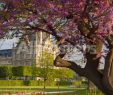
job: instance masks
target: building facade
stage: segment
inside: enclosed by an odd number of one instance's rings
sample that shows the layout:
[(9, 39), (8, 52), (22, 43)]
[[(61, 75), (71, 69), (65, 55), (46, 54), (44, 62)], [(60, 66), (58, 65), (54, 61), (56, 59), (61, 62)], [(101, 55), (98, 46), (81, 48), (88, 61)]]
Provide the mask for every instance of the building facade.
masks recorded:
[[(48, 53), (52, 53), (54, 57), (56, 54), (57, 49), (55, 45), (54, 45), (52, 40), (53, 40), (52, 36), (45, 33), (39, 32), (37, 33), (36, 33), (29, 35), (25, 38), (27, 38), (27, 40), (23, 38), (23, 39), (12, 42), (14, 41), (11, 42), (13, 43), (8, 42), (10, 43), (7, 43), (8, 40), (7, 40), (2, 43), (0, 43), (0, 46), (1, 44), (2, 48), (0, 48), (0, 65), (6, 65), (21, 66), (30, 66), (34, 65), (38, 66), (40, 65), (39, 63), (39, 59), (42, 54), (43, 51), (47, 51)], [(11, 47), (4, 47), (6, 44), (12, 44), (9, 46)]]

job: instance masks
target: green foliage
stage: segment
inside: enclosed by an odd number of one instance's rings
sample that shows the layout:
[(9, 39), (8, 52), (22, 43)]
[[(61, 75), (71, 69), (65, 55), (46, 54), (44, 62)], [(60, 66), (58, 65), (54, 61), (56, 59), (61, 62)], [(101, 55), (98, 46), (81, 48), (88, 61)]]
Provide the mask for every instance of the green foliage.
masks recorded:
[(72, 84), (73, 86), (80, 87), (82, 86), (82, 81), (73, 81)]
[[(42, 80), (30, 80), (29, 82), (29, 86), (43, 86), (44, 85), (44, 81)], [(52, 80), (53, 81), (49, 81), (47, 80), (45, 85), (48, 86), (55, 86), (56, 84), (56, 82)]]
[(17, 67), (13, 67), (12, 70), (14, 76), (22, 77), (23, 76), (32, 76), (32, 67), (30, 66), (19, 66)]
[(25, 80), (24, 82), (23, 80), (23, 85), (28, 86), (29, 86), (29, 81)]
[(44, 81), (42, 80), (30, 80), (29, 82), (29, 86), (42, 86), (44, 83)]
[(8, 77), (11, 78), (12, 76), (12, 67), (10, 66), (0, 66), (0, 78), (4, 78)]
[[(43, 80), (31, 80), (27, 81), (21, 80), (0, 80), (0, 85), (3, 86), (43, 86), (44, 82)], [(68, 86), (66, 85), (70, 86), (68, 85), (73, 85), (77, 87), (81, 87), (82, 84), (81, 81), (75, 81), (73, 82), (65, 80), (57, 81), (51, 80), (47, 80), (46, 82), (46, 86), (58, 86), (56, 85), (63, 86)]]
[(23, 86), (23, 84), (24, 84), (22, 80), (0, 80), (0, 86)]
[[(25, 77), (25, 81), (22, 81), (23, 84), (21, 85), (30, 86), (28, 85), (33, 86), (40, 86), (44, 85), (44, 81), (45, 83), (45, 85), (48, 86), (54, 86), (58, 83), (55, 80), (56, 78), (63, 79), (69, 79), (74, 77), (75, 73), (72, 71), (71, 70), (62, 68), (58, 69), (54, 69), (53, 60), (54, 62), (53, 58), (54, 59), (52, 54), (45, 52), (44, 51), (43, 56), (44, 57), (40, 58), (39, 62), (40, 60), (39, 64), (40, 62), (40, 67), (28, 66), (22, 66), (12, 67), (12, 70), (11, 70), (13, 74), (13, 77)], [(32, 80), (26, 80), (28, 76), (40, 77), (47, 80), (43, 81), (45, 80), (36, 80), (38, 81)], [(66, 81), (63, 81), (59, 82), (59, 84), (63, 86), (67, 85), (71, 85), (73, 83)], [(6, 78), (9, 75), (5, 75)], [(18, 80), (17, 82), (19, 82)], [(15, 84), (16, 86), (16, 83)]]
[[(43, 80), (31, 80), (27, 81), (21, 80), (0, 80), (0, 86), (43, 86), (44, 82)], [(47, 82), (46, 85), (47, 86), (55, 86), (56, 82), (54, 80), (54, 85), (53, 82), (49, 82), (51, 83)]]
[(43, 52), (41, 57), (39, 58), (40, 60), (39, 59), (40, 66), (48, 68), (47, 67), (53, 66), (54, 58), (53, 54), (49, 53), (46, 51), (44, 52)]
[(75, 72), (72, 71), (72, 70), (65, 68), (59, 68), (61, 69), (56, 69), (56, 77), (62, 79), (70, 79), (74, 77), (75, 76)]
[[(37, 77), (46, 78), (46, 84), (49, 85), (55, 85), (55, 81), (53, 81), (57, 78), (62, 79), (66, 79), (73, 78), (74, 74), (71, 70), (67, 69), (55, 69), (51, 67), (46, 67), (48, 68), (44, 67), (40, 68), (42, 67), (35, 67), (35, 75)], [(20, 66), (16, 67), (6, 66), (1, 66), (0, 69), (0, 77), (2, 78), (11, 77), (9, 78), (14, 77), (28, 77), (26, 76), (30, 77), (28, 76), (33, 76), (32, 69), (34, 70), (31, 66)], [(28, 83), (29, 82), (25, 82), (26, 86)]]
[(37, 77), (42, 76), (42, 68), (38, 67), (36, 67), (34, 73), (35, 71), (35, 76)]
[(31, 66), (23, 66), (23, 76), (32, 76), (32, 70), (33, 70)]
[(54, 69), (49, 68), (47, 69), (48, 68), (43, 68), (37, 67), (35, 73), (36, 71), (36, 76), (43, 78), (44, 78), (48, 79), (46, 80), (46, 84), (50, 86), (51, 84), (51, 86), (54, 85), (55, 85), (55, 80), (54, 82), (55, 78), (55, 74), (56, 74)]
[(66, 86), (69, 85), (67, 86), (72, 85), (72, 82), (70, 81), (62, 80), (60, 81), (59, 81), (55, 84), (58, 85), (62, 86)]
[(37, 71), (37, 74), (39, 74), (39, 76), (47, 80), (45, 80), (45, 85), (50, 85), (48, 86), (52, 85), (50, 86), (55, 85), (55, 80), (54, 82), (55, 78), (55, 72), (53, 63), (54, 61), (54, 57), (50, 52), (49, 54), (46, 50), (46, 52), (43, 52), (41, 57), (40, 58), (39, 62), (41, 67), (40, 69), (38, 68), (36, 68), (40, 71)]
[(23, 76), (23, 70), (22, 66), (17, 66), (19, 67), (13, 67), (12, 70), (14, 76), (20, 76), (18, 77)]
[(46, 84), (50, 86), (52, 86), (56, 84), (55, 79), (56, 78), (55, 75), (55, 70), (53, 69), (49, 69), (47, 76), (47, 79)]
[[(51, 85), (55, 85), (55, 80), (54, 82), (55, 78), (64, 79), (69, 79), (74, 77), (75, 73), (71, 70), (62, 68), (58, 69), (54, 69), (54, 67), (53, 63), (54, 59), (53, 55), (47, 52), (43, 52), (41, 57), (39, 61), (40, 65), (42, 68), (37, 68), (36, 73), (37, 71), (36, 75), (37, 73), (37, 76), (39, 76), (43, 78), (44, 78), (48, 79), (46, 80), (46, 84)], [(67, 81), (65, 85), (68, 84)]]

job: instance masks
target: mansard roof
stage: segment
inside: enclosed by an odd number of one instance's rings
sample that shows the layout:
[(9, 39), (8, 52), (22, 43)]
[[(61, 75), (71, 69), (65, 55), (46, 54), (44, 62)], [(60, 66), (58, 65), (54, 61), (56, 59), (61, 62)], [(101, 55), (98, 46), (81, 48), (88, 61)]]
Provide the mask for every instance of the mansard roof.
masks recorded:
[(14, 48), (12, 47), (16, 47), (18, 40), (17, 38), (12, 38), (14, 39), (0, 39), (0, 50), (8, 50)]
[(3, 50), (0, 50), (0, 57), (11, 57), (12, 55), (12, 49), (7, 49)]

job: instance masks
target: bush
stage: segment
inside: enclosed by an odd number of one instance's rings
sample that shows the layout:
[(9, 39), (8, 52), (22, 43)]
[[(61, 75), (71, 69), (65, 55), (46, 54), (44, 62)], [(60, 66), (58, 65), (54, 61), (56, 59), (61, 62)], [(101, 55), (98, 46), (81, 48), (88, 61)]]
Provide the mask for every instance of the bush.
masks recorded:
[(26, 81), (27, 80), (23, 81), (23, 85), (28, 86), (29, 86), (29, 81), (28, 80)]
[(62, 81), (59, 81), (55, 84), (58, 85), (63, 86), (67, 86), (72, 85), (72, 82), (70, 81), (60, 80)]
[[(44, 81), (42, 80), (31, 80), (27, 81), (21, 80), (0, 80), (0, 85), (3, 86), (43, 86), (44, 85)], [(59, 82), (59, 86), (63, 86), (72, 85), (72, 82), (67, 81), (63, 81), (57, 82), (56, 81), (50, 82), (46, 81), (46, 86), (54, 86), (58, 85)]]
[(76, 81), (72, 82), (72, 85), (76, 86), (74, 87), (78, 87), (82, 86), (82, 81)]
[(0, 86), (23, 86), (23, 81), (21, 80), (0, 80)]
[(0, 78), (4, 78), (8, 77), (11, 78), (12, 76), (12, 67), (10, 66), (0, 66)]
[(0, 80), (0, 86), (42, 86), (43, 85), (43, 81), (40, 81), (40, 84), (38, 81), (34, 80), (29, 81), (17, 80)]
[(48, 80), (50, 79), (46, 80), (46, 86), (55, 86), (56, 85), (56, 81), (52, 80)]
[[(30, 80), (29, 82), (29, 86), (43, 86), (44, 85), (44, 81), (42, 80)], [(45, 85), (48, 86), (55, 86), (56, 82), (55, 81), (51, 81), (51, 82), (47, 80), (46, 79)]]
[(44, 81), (40, 80), (30, 80), (29, 82), (29, 86), (43, 86), (44, 85)]
[(44, 68), (36, 67), (34, 72), (35, 74), (35, 76), (40, 77), (38, 76), (43, 77), (44, 75)]
[(40, 80), (32, 80), (28, 81), (18, 80), (0, 80), (0, 86), (43, 86), (44, 85), (44, 81)]
[(19, 76), (17, 77), (28, 76), (32, 76), (32, 67), (30, 66), (17, 66), (19, 67), (14, 67), (12, 68), (13, 76)]

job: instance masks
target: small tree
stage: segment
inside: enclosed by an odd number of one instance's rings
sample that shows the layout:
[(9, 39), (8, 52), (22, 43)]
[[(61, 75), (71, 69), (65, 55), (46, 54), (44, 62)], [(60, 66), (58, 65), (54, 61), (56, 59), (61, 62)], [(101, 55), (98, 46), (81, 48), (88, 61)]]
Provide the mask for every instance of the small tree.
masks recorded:
[[(69, 81), (75, 77), (75, 74), (72, 70), (64, 68), (59, 68), (55, 70), (55, 78), (57, 78), (58, 79), (57, 84), (59, 86), (60, 84), (65, 85), (70, 85), (71, 83), (71, 81)], [(63, 83), (64, 82), (66, 83)], [(58, 88), (59, 88), (59, 87), (58, 87)]]
[(53, 66), (54, 58), (54, 56), (50, 53), (46, 52), (42, 52), (42, 57), (41, 55), (39, 61), (40, 65), (41, 69), (42, 67), (40, 74), (41, 78), (42, 76), (44, 80), (44, 87), (45, 89), (46, 81), (50, 81), (55, 79), (54, 78), (53, 75), (55, 75), (50, 72), (54, 72), (53, 69), (54, 64)]
[(56, 68), (58, 69), (54, 68), (53, 61), (54, 63), (54, 58), (52, 57), (54, 57), (51, 53), (45, 52), (44, 51), (40, 59), (40, 66), (43, 68), (38, 70), (40, 70), (40, 76), (44, 78), (44, 82), (49, 83), (51, 83), (53, 80), (53, 83), (56, 78), (63, 79), (67, 80), (73, 78), (75, 74), (73, 71), (65, 68)]
[(70, 79), (74, 78), (75, 74), (72, 70), (67, 69), (63, 68), (60, 68), (56, 69), (56, 78), (65, 79)]

